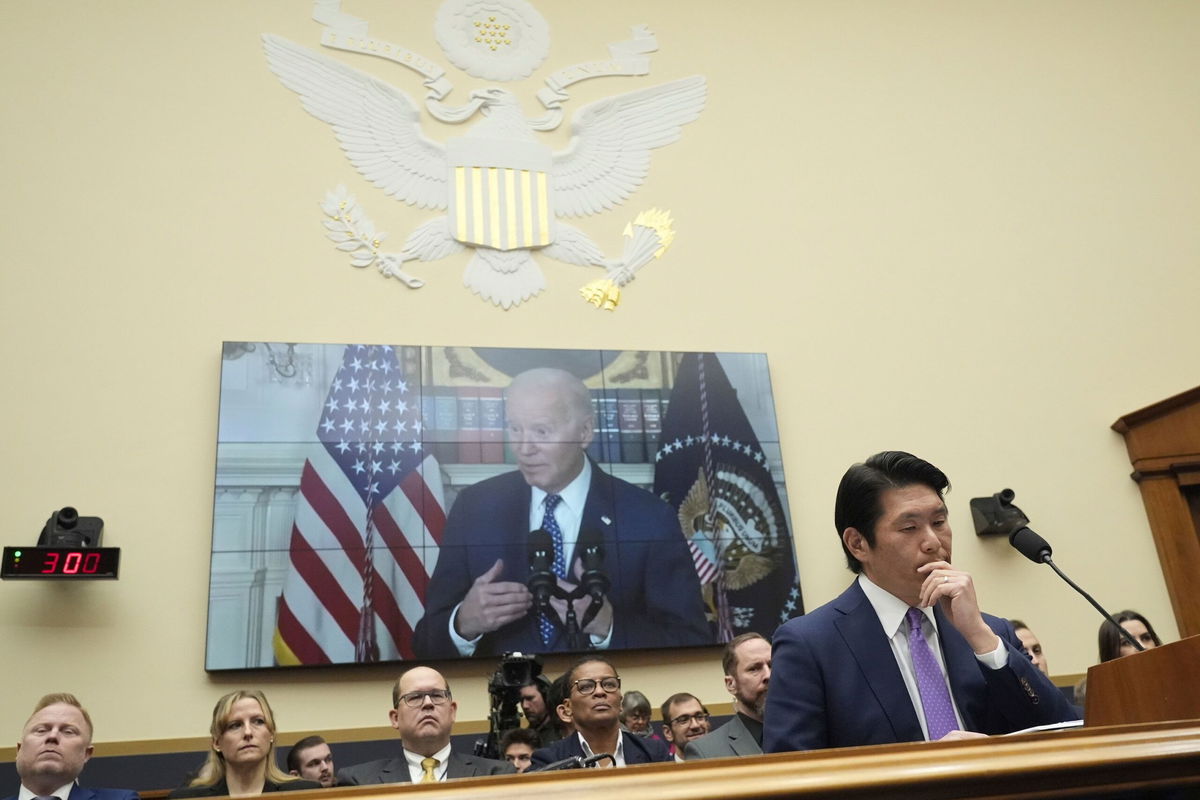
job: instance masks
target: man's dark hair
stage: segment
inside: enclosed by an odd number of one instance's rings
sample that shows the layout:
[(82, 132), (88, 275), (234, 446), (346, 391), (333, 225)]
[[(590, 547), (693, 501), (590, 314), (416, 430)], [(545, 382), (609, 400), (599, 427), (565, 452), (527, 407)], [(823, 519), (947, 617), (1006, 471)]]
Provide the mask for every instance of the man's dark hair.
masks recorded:
[(1009, 621), (1012, 626), (1015, 630), (1023, 629), (1030, 630), (1029, 626), (1021, 620), (1017, 619), (1010, 619)]
[(505, 732), (501, 738), (499, 746), (499, 751), (502, 759), (510, 745), (516, 743), (528, 745), (535, 750), (539, 749), (541, 745), (540, 739), (538, 734), (534, 729), (528, 728), (514, 728)]
[(326, 743), (323, 737), (317, 735), (313, 735), (304, 738), (295, 743), (289, 751), (286, 760), (287, 768), (289, 771), (294, 771), (299, 774), (301, 766), (301, 755), (303, 751), (309, 748)]
[(585, 655), (577, 660), (570, 666), (565, 675), (565, 683), (563, 697), (568, 697), (573, 686), (574, 679), (574, 675), (579, 668), (586, 664), (595, 662), (604, 663), (612, 669), (614, 675), (617, 675), (617, 669), (608, 659), (597, 655)]
[(548, 701), (551, 683), (550, 678), (543, 674), (539, 674), (530, 681), (526, 686), (534, 686), (538, 691), (544, 702)]
[(684, 702), (689, 700), (693, 700), (700, 704), (704, 713), (708, 713), (707, 709), (699, 699), (690, 693), (681, 692), (671, 695), (661, 706), (660, 711), (662, 720), (665, 725), (670, 725), (670, 709), (672, 705)]
[(856, 528), (870, 547), (875, 545), (875, 527), (883, 510), (879, 499), (886, 490), (902, 488), (916, 484), (926, 485), (941, 496), (950, 488), (949, 480), (940, 469), (914, 455), (900, 451), (885, 451), (873, 455), (863, 463), (855, 464), (848, 469), (839, 485), (835, 503), (835, 524), (847, 561), (848, 568), (855, 573), (861, 573), (862, 565), (849, 551), (841, 537), (847, 528)]
[(762, 634), (755, 632), (748, 632), (737, 636), (728, 642), (725, 648), (722, 660), (722, 665), (723, 671), (726, 676), (732, 676), (737, 666), (737, 656), (736, 651), (739, 646), (745, 642), (756, 639), (761, 639), (770, 643), (770, 640)]

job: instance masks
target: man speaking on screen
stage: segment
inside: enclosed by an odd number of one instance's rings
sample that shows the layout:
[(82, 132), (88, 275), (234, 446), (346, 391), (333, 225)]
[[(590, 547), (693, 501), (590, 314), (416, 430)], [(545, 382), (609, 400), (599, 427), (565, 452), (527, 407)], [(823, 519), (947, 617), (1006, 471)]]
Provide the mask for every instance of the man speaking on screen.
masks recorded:
[[(706, 618), (697, 575), (675, 512), (652, 494), (604, 472), (585, 455), (595, 432), (592, 405), (586, 386), (570, 372), (537, 367), (515, 376), (505, 395), (508, 438), (518, 469), (463, 489), (449, 513), (437, 563), (428, 588), (425, 614), (414, 632), (418, 657), (429, 658), (500, 654), (510, 651), (543, 652), (573, 649), (608, 649), (702, 645), (714, 642)], [(531, 540), (547, 543), (550, 603), (540, 611), (527, 584), (531, 573)], [(567, 636), (569, 601), (579, 630), (573, 644)], [(576, 591), (586, 568), (592, 577), (590, 594)]]

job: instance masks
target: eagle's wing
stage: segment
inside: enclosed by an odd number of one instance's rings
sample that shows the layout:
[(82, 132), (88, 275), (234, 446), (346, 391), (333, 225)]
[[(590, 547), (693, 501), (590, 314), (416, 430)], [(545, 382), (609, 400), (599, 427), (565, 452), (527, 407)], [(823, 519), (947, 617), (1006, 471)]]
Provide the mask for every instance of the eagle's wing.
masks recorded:
[(264, 46), (270, 67), (285, 86), (299, 94), (306, 110), (332, 126), (343, 150), (360, 173), (387, 193), (409, 204), (425, 208), (446, 209), (448, 202), (448, 177), (444, 147), (426, 137), (420, 130), (418, 111), (410, 99), (401, 91), (379, 80), (279, 36), (263, 34)]
[(675, 142), (681, 134), (681, 126), (697, 118), (705, 103), (707, 90), (704, 76), (687, 78), (598, 101), (580, 109), (572, 123), (573, 138), (567, 147), (554, 155), (552, 180), (555, 211), (558, 215), (575, 216), (597, 213), (623, 201), (642, 184), (648, 170), (651, 150)]

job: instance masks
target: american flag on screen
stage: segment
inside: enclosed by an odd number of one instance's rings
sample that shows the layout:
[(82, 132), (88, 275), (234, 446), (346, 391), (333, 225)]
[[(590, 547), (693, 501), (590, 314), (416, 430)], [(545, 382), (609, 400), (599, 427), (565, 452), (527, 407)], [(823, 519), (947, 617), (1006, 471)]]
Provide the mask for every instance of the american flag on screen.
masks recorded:
[(426, 585), (435, 565), (446, 518), (438, 463), (423, 448), (419, 376), (405, 374), (393, 346), (348, 345), (330, 388), (316, 430), (317, 441), (303, 468), (289, 547), (290, 564), (279, 606), (274, 642), (276, 664), (293, 665), (411, 659), (413, 629), (423, 614)]

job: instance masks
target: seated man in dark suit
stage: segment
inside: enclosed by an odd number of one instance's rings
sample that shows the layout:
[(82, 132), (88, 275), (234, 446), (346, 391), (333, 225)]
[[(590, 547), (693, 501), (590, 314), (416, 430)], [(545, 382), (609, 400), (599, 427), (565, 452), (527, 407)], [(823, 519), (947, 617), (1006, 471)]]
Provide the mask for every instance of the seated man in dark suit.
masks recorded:
[(760, 634), (751, 632), (737, 636), (726, 645), (722, 663), (726, 688), (734, 698), (734, 718), (707, 735), (688, 742), (685, 748), (685, 759), (712, 758), (762, 754), (763, 716), (771, 673), (772, 658), (770, 642)]
[(621, 730), (619, 716), (621, 698), (620, 679), (611, 663), (600, 656), (585, 656), (572, 666), (566, 677), (567, 694), (563, 704), (577, 732), (536, 751), (532, 757), (532, 770), (572, 757), (588, 758), (607, 753), (612, 759), (602, 759), (595, 765), (604, 768), (654, 762), (668, 762), (672, 760), (666, 744), (659, 740), (646, 738)]
[[(507, 391), (505, 406), (509, 440), (519, 468), (470, 486), (459, 494), (448, 515), (437, 563), (429, 584), (424, 616), (416, 628), (414, 642), (419, 657), (436, 658), (573, 649), (565, 633), (566, 600), (555, 598), (547, 615), (538, 614), (526, 582), (530, 572), (529, 533), (543, 529), (554, 545), (554, 568), (559, 588), (569, 592), (577, 587), (583, 566), (575, 543), (590, 535), (603, 542), (609, 585), (597, 614), (583, 627), (584, 641), (574, 649), (658, 647), (710, 644), (713, 640), (706, 618), (697, 574), (675, 511), (655, 495), (605, 473), (584, 454), (594, 435), (593, 410), (587, 387), (577, 378), (561, 369), (537, 368), (516, 375)], [(587, 595), (573, 602), (581, 626), (591, 598)]]
[(1007, 620), (981, 613), (971, 574), (951, 565), (952, 534), (943, 494), (950, 484), (942, 470), (906, 452), (882, 452), (848, 469), (840, 484), (835, 505), (835, 522), (850, 569), (860, 575), (837, 599), (780, 627), (773, 640), (773, 675), (765, 713), (764, 752), (777, 752), (913, 741), (968, 738), (1013, 732), (1033, 726), (1079, 719), (1060, 692), (1030, 661)]
[(514, 772), (514, 767), (504, 762), (453, 752), (450, 746), (451, 729), (456, 718), (456, 706), (445, 678), (435, 670), (425, 667), (415, 667), (402, 674), (393, 687), (393, 708), (388, 712), (391, 724), (400, 734), (402, 753), (400, 757), (373, 761), (344, 768), (337, 773), (338, 786), (410, 782), (437, 782), (453, 779)]
[(36, 798), (56, 798), (60, 800), (137, 800), (138, 796), (134, 791), (113, 789), (91, 789), (78, 785), (77, 778), (93, 752), (92, 740), (93, 728), (90, 716), (73, 695), (65, 693), (45, 695), (38, 703), (23, 729), (21, 738), (16, 747), (15, 767), (21, 782), (19, 793), (5, 800), (32, 800)]

